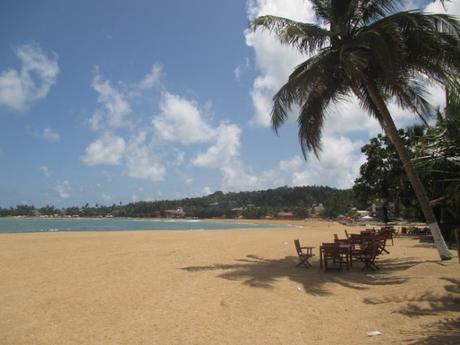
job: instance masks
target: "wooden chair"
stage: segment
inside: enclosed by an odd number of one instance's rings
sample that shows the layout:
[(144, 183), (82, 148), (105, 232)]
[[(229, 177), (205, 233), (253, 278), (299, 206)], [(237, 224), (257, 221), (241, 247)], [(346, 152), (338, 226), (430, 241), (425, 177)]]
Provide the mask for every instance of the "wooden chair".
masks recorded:
[(300, 242), (297, 238), (296, 240), (294, 240), (295, 247), (299, 258), (299, 263), (295, 266), (298, 267), (303, 266), (307, 268), (311, 267), (312, 266), (309, 261), (310, 258), (314, 256), (313, 251), (314, 247), (308, 246), (301, 247)]
[(380, 231), (378, 233), (379, 235), (386, 236), (389, 241), (390, 239), (393, 247), (394, 243), (393, 235), (395, 231), (392, 227), (382, 227)]
[(351, 268), (353, 264), (353, 259), (358, 260), (360, 258), (362, 251), (361, 252), (362, 242), (363, 241), (362, 236), (354, 234), (350, 234), (352, 235), (348, 238), (348, 242), (351, 246), (350, 260), (350, 264)]
[(379, 268), (375, 263), (378, 253), (378, 242), (377, 238), (367, 237), (362, 240), (361, 244), (360, 253), (356, 256), (362, 263), (363, 261), (364, 266), (361, 270), (379, 270)]
[(336, 234), (332, 235), (334, 236), (334, 243), (341, 244), (348, 244), (348, 239), (339, 239), (338, 235)]
[(349, 239), (350, 236), (349, 235), (347, 229), (344, 229), (344, 234), (345, 232), (346, 239)]
[(389, 252), (386, 248), (387, 238), (388, 240), (387, 236), (383, 235), (377, 235), (379, 236), (375, 236), (375, 240), (377, 249), (377, 255), (381, 255), (385, 253), (388, 254), (389, 254)]
[[(320, 265), (324, 270), (335, 269), (342, 271), (344, 263), (348, 271), (350, 262), (349, 260), (350, 256), (349, 248), (340, 247), (340, 243), (323, 243), (320, 247)], [(335, 266), (329, 266), (330, 263)]]

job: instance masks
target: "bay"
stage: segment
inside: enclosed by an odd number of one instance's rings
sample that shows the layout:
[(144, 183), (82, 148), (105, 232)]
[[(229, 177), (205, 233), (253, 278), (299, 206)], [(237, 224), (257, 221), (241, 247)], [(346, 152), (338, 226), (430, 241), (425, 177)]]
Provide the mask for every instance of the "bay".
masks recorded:
[(238, 222), (227, 222), (194, 220), (177, 220), (127, 219), (112, 218), (108, 219), (104, 218), (98, 219), (82, 219), (74, 218), (70, 219), (26, 218), (0, 218), (0, 233), (17, 233), (40, 232), (79, 231), (130, 231), (153, 230), (169, 230), (176, 231), (199, 230), (208, 230), (212, 229), (219, 230), (246, 228), (266, 228), (272, 226), (267, 224), (258, 224)]

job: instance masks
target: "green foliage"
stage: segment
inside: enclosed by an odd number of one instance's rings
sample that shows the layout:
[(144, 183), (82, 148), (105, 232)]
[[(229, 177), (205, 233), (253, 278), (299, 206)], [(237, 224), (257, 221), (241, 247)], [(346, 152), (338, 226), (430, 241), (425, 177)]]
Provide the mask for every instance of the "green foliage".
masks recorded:
[[(220, 217), (233, 218), (241, 215), (247, 218), (263, 218), (267, 216), (274, 216), (281, 211), (291, 211), (297, 219), (307, 217), (312, 206), (321, 203), (325, 205), (326, 209), (330, 209), (328, 216), (340, 213), (345, 213), (353, 204), (353, 198), (351, 190), (340, 190), (328, 187), (318, 186), (308, 186), (306, 187), (283, 187), (261, 191), (231, 193), (224, 193), (219, 191), (207, 196), (196, 198), (187, 198), (179, 200), (165, 200), (149, 202), (144, 201), (122, 205), (103, 206), (99, 205), (93, 207), (87, 204), (82, 207), (70, 207), (60, 210), (48, 205), (38, 210), (41, 215), (61, 215), (87, 217), (97, 217), (110, 215), (114, 217), (165, 217), (165, 211), (182, 207), (188, 217), (209, 218)], [(32, 206), (21, 205), (14, 209), (0, 209), (0, 216), (27, 215), (33, 215), (37, 210)]]
[(339, 216), (347, 213), (356, 203), (353, 194), (352, 190), (343, 191), (342, 195), (336, 195), (332, 196), (323, 203), (325, 208), (321, 215), (322, 217), (327, 218), (335, 218)]
[[(420, 209), (417, 204), (415, 195), (405, 173), (398, 155), (394, 147), (386, 136), (380, 134), (376, 137), (372, 138), (369, 143), (362, 147), (361, 151), (366, 155), (366, 161), (360, 168), (360, 175), (355, 181), (353, 188), (359, 207), (364, 209), (368, 207), (370, 203), (377, 199), (387, 202), (393, 202), (395, 206), (394, 212), (396, 217), (400, 216), (410, 219), (421, 219), (422, 215)], [(413, 156), (414, 146), (417, 141), (423, 136), (424, 130), (424, 126), (417, 126), (404, 130), (399, 130), (399, 134), (409, 154)]]

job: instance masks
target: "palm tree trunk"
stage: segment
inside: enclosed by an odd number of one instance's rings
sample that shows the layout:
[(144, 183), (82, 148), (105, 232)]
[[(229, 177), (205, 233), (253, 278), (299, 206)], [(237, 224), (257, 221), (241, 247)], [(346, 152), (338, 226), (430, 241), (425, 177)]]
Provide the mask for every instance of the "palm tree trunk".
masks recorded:
[(433, 212), (429, 204), (429, 200), (425, 190), (411, 162), (405, 147), (401, 139), (397, 129), (387, 107), (374, 83), (371, 81), (366, 82), (366, 88), (370, 96), (380, 115), (380, 122), (387, 136), (394, 146), (398, 154), (408, 178), (416, 195), (423, 213), (432, 235), (439, 254), (442, 260), (448, 260), (452, 258), (452, 256), (442, 236), (440, 229)]

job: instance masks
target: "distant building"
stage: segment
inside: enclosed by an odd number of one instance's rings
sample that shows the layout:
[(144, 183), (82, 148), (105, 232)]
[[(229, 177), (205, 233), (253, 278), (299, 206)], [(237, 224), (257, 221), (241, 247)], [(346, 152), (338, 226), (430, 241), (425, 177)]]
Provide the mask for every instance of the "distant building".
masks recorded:
[(294, 218), (294, 216), (293, 212), (278, 212), (276, 216), (279, 218)]
[(312, 209), (314, 213), (319, 214), (321, 214), (325, 209), (325, 208), (322, 203), (320, 203), (316, 205), (313, 205)]
[(178, 208), (174, 210), (165, 210), (164, 213), (167, 218), (180, 218), (185, 217), (186, 214), (180, 206), (179, 208)]
[(370, 216), (370, 212), (367, 210), (356, 210), (356, 213), (358, 217), (361, 217)]
[(242, 217), (242, 215), (244, 210), (245, 209), (241, 207), (231, 208), (231, 213), (232, 217), (238, 218)]

